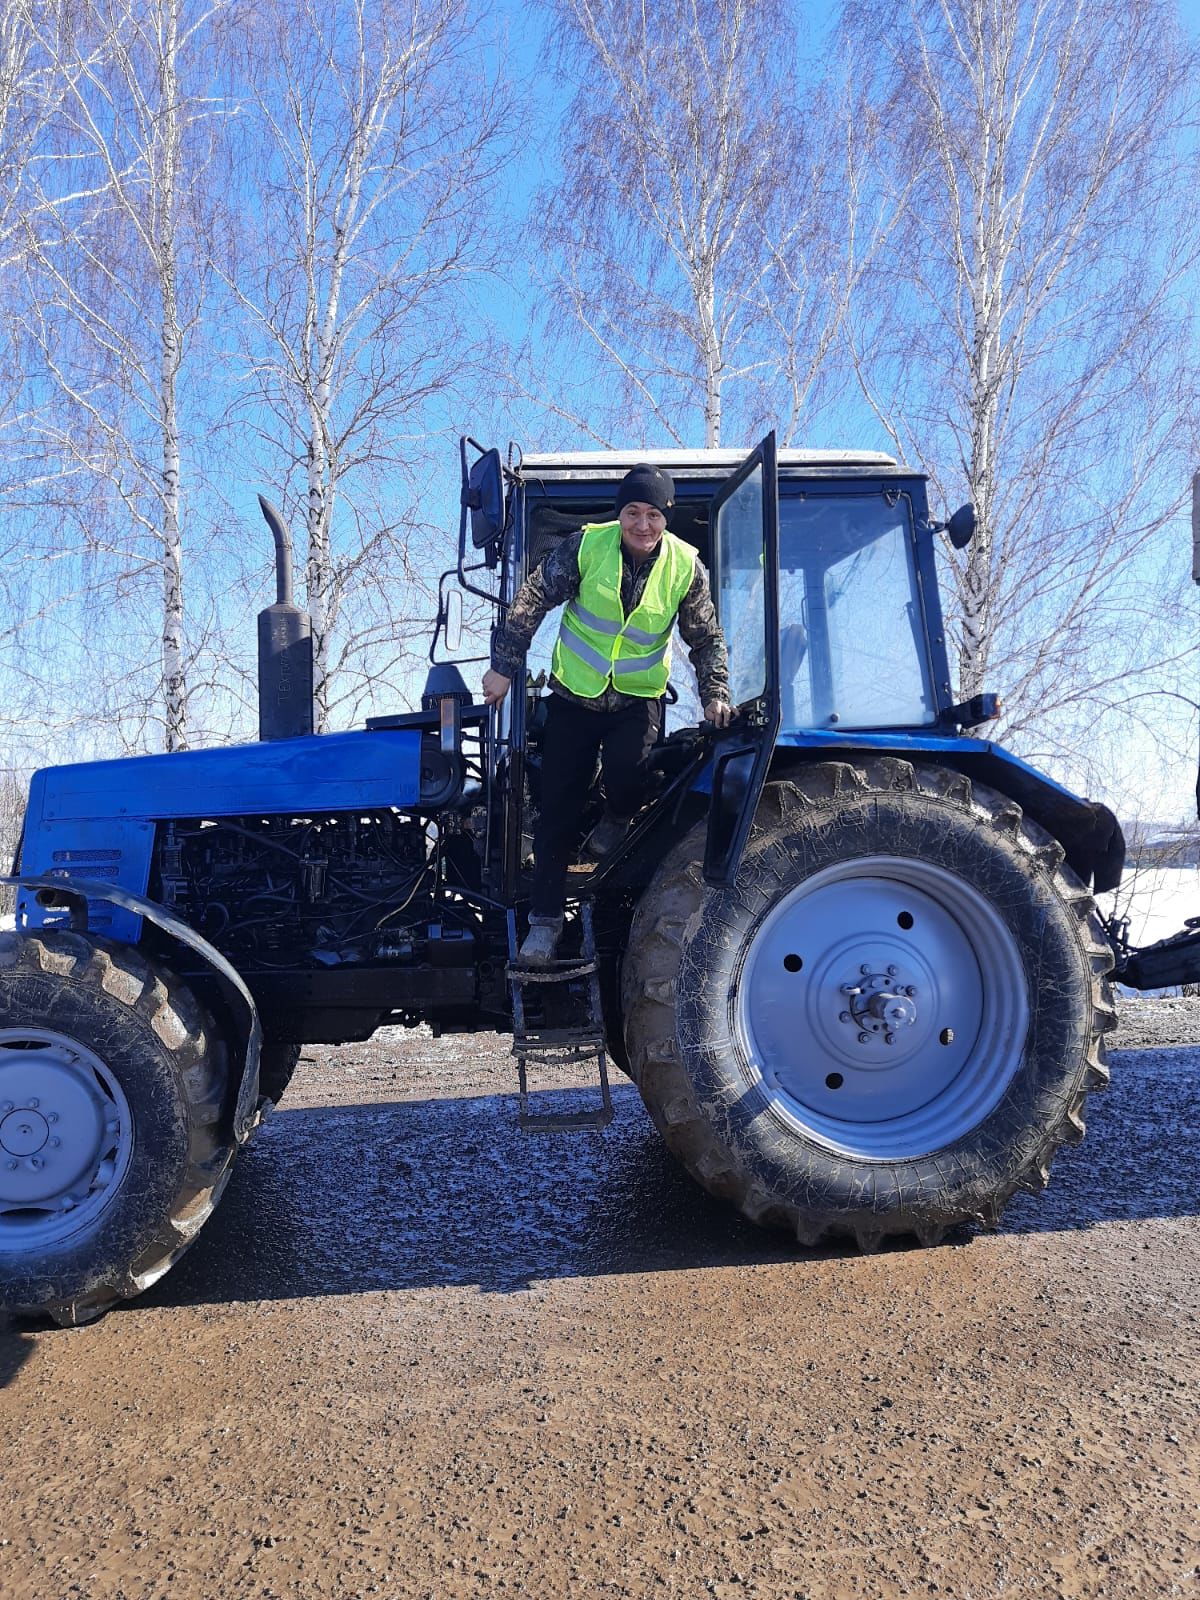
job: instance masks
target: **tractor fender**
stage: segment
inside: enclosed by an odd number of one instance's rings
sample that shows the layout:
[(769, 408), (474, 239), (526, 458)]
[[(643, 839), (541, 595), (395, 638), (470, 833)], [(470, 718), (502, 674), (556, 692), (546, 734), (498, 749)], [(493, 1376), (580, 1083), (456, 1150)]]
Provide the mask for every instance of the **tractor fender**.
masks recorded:
[(231, 1086), (237, 1084), (232, 1116), (232, 1134), (238, 1144), (245, 1143), (259, 1123), (259, 1062), (263, 1033), (255, 1001), (242, 978), (224, 954), (163, 906), (107, 881), (76, 877), (18, 874), (0, 877), (0, 884), (36, 891), (40, 905), (51, 910), (60, 906), (68, 911), (71, 930), (88, 933), (88, 901), (108, 902), (148, 919), (175, 942), (200, 957), (211, 970), (223, 998), (235, 1036), (229, 1040), (231, 1056)]
[(835, 734), (821, 730), (781, 736), (776, 745), (774, 770), (778, 772), (793, 763), (883, 754), (952, 768), (1018, 802), (1022, 810), (1062, 844), (1069, 866), (1098, 894), (1117, 888), (1121, 880), (1126, 849), (1122, 828), (1113, 812), (1105, 805), (1078, 796), (995, 743), (966, 736), (931, 732)]

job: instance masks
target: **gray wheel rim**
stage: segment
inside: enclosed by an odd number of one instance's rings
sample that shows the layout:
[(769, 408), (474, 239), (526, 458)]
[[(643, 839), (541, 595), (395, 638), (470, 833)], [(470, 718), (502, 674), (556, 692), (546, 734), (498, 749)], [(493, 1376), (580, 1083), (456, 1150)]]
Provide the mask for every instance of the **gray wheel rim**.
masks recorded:
[(0, 1249), (11, 1253), (40, 1252), (90, 1226), (116, 1196), (129, 1164), (133, 1145), (133, 1123), (128, 1100), (110, 1067), (93, 1051), (59, 1032), (25, 1027), (0, 1029)]
[(910, 858), (873, 855), (825, 868), (782, 897), (755, 930), (744, 955), (733, 1013), (745, 1074), (778, 1122), (829, 1149), (862, 1160), (915, 1159), (946, 1147), (975, 1128), (1000, 1102), (1023, 1058), (1030, 1013), (1028, 986), (1016, 939), (988, 899), (960, 876), (939, 866)]

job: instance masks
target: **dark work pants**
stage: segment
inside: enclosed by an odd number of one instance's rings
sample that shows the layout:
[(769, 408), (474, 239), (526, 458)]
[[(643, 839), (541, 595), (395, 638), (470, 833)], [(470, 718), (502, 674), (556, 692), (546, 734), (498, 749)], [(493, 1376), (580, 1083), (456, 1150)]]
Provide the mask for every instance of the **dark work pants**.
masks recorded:
[(658, 736), (662, 716), (660, 700), (632, 698), (615, 711), (595, 711), (551, 694), (542, 738), (540, 815), (535, 832), (535, 863), (531, 910), (535, 916), (554, 916), (562, 913), (567, 865), (574, 847), (597, 758), (600, 753), (608, 815), (629, 819), (640, 807), (645, 785), (645, 761)]

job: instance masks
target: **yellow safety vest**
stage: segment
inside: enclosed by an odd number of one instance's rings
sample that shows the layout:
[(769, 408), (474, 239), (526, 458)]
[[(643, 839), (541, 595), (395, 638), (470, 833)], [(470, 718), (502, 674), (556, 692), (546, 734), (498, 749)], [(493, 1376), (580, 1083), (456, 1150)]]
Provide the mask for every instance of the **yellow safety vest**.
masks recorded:
[(691, 585), (695, 570), (696, 550), (666, 530), (638, 605), (626, 619), (621, 602), (622, 561), (620, 523), (614, 522), (585, 526), (578, 556), (580, 586), (577, 596), (565, 606), (553, 655), (552, 672), (568, 690), (585, 698), (598, 698), (611, 683), (625, 694), (654, 699), (666, 692), (670, 669), (670, 642), (677, 612)]

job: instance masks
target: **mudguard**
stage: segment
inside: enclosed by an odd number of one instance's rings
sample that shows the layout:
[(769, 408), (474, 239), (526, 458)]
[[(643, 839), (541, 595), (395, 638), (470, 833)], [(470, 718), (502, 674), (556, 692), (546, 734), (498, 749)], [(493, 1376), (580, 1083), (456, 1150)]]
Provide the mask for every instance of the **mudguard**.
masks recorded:
[(241, 1057), (240, 1077), (235, 1066), (230, 1081), (238, 1086), (232, 1112), (232, 1132), (237, 1144), (245, 1143), (259, 1122), (259, 1060), (262, 1042), (261, 1024), (254, 998), (235, 968), (219, 950), (161, 905), (111, 883), (87, 878), (21, 874), (0, 877), (0, 883), (35, 892), (40, 905), (48, 909), (65, 908), (72, 931), (89, 932), (89, 902), (107, 902), (149, 920), (169, 937), (201, 958), (213, 973), (237, 1032), (230, 1044), (233, 1063)]
[(909, 761), (929, 760), (959, 771), (1016, 800), (1025, 812), (1063, 844), (1069, 866), (1099, 894), (1116, 889), (1121, 882), (1126, 848), (1121, 826), (1109, 807), (1078, 796), (995, 743), (971, 737), (922, 729), (909, 732), (893, 732), (804, 730), (780, 734), (776, 744), (776, 760), (785, 770), (787, 761), (826, 760), (859, 754), (890, 754)]

